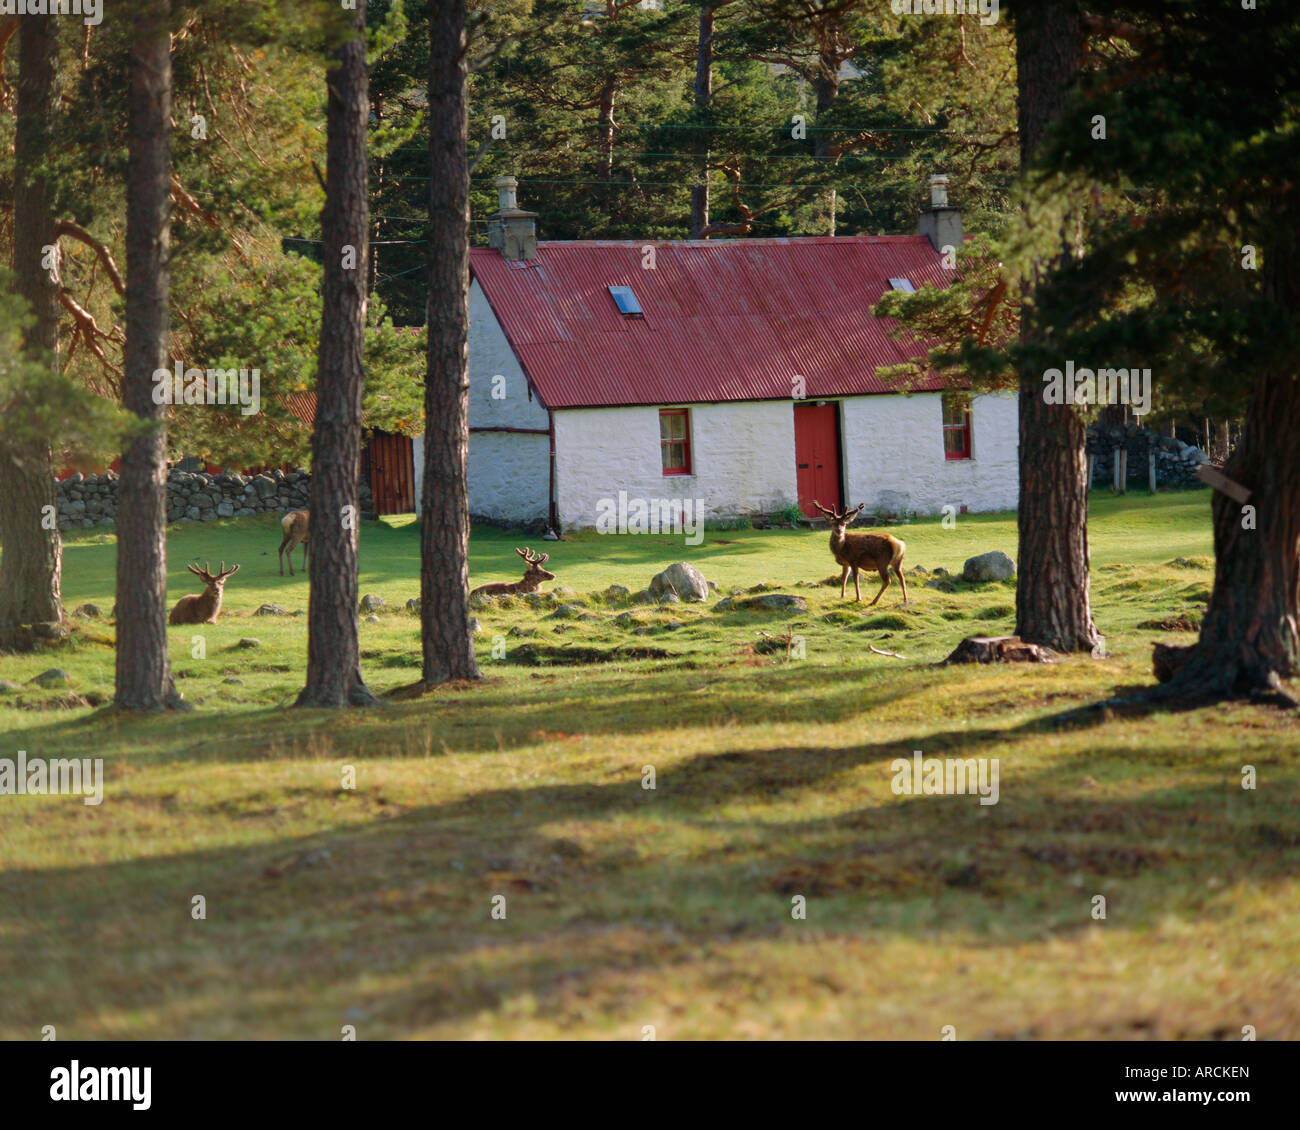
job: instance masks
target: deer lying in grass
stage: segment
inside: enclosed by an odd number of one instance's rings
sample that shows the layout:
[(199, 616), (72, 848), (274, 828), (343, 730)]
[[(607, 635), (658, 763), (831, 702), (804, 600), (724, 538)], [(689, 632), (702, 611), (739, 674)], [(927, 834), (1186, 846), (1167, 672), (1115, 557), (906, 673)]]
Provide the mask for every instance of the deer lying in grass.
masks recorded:
[(215, 576), (209, 572), (210, 562), (203, 570), (188, 564), (187, 569), (202, 579), (206, 587), (204, 592), (182, 596), (170, 613), (168, 621), (170, 625), (215, 622), (221, 610), (224, 584), (229, 577), (239, 570), (240, 566), (236, 564), (227, 571), (222, 560), (219, 573)]
[(292, 563), (292, 552), (298, 545), (302, 544), (302, 566), (305, 571), (307, 564), (309, 529), (309, 510), (299, 510), (287, 513), (282, 519), (283, 539), (279, 548), (280, 560), (280, 574), (284, 575), (284, 550), (288, 546), (289, 568), (290, 576), (294, 575)]
[(814, 504), (832, 523), (830, 547), (836, 562), (842, 566), (841, 585), (841, 598), (844, 599), (848, 572), (852, 570), (855, 587), (855, 599), (860, 602), (859, 570), (864, 568), (878, 571), (883, 582), (880, 590), (869, 606), (874, 606), (890, 583), (889, 572), (893, 572), (900, 582), (903, 592), (903, 604), (907, 604), (906, 583), (900, 566), (905, 552), (905, 542), (891, 535), (861, 532), (847, 533), (847, 527), (863, 509), (865, 504), (845, 513), (838, 513), (823, 507), (814, 500)]
[(549, 558), (549, 554), (535, 555), (529, 546), (515, 551), (525, 560), (525, 572), (521, 581), (512, 583), (500, 582), (485, 584), (471, 591), (470, 597), (508, 595), (522, 594), (536, 591), (543, 582), (555, 579), (555, 575), (542, 567)]

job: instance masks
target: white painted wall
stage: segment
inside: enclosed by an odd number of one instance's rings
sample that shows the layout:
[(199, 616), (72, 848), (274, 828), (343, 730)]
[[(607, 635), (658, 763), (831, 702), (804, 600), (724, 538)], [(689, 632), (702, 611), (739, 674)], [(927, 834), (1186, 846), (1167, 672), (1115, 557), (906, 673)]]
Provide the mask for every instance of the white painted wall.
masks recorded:
[[(468, 455), (469, 514), (501, 520), (524, 521), (547, 518), (549, 482), (549, 438), (544, 435), (476, 431), (470, 435)], [(478, 282), (470, 282), (469, 373), (469, 420), (471, 428), (500, 427), (547, 429), (548, 413), (529, 391), (526, 377)], [(414, 439), (415, 481), (415, 508), (419, 512), (423, 472), (423, 437)]]
[(600, 498), (616, 499), (621, 489), (633, 499), (703, 499), (707, 518), (776, 512), (796, 501), (793, 412), (791, 401), (690, 406), (693, 474), (685, 476), (663, 475), (658, 407), (556, 410), (555, 414), (558, 510), (564, 529), (594, 527)]
[(972, 399), (972, 459), (946, 461), (943, 448), (941, 395), (853, 397), (842, 402), (842, 433), (846, 504), (866, 503), (868, 511), (879, 509), (933, 514), (948, 505), (974, 512), (1014, 509), (1018, 501), (1018, 417), (1015, 393), (979, 395)]
[[(468, 456), (468, 508), (471, 516), (521, 522), (547, 518), (549, 482), (549, 436), (481, 432), (470, 435)], [(421, 502), (424, 448), (424, 437), (415, 437), (413, 442), (415, 469), (415, 511), (419, 513)]]
[[(547, 413), (539, 401), (530, 394), (525, 375), (479, 284), (474, 280), (470, 286), (469, 369), (470, 384), (469, 422), (471, 427), (548, 428)], [(496, 376), (503, 377), (504, 381), (493, 381)], [(494, 388), (499, 394), (493, 397)]]

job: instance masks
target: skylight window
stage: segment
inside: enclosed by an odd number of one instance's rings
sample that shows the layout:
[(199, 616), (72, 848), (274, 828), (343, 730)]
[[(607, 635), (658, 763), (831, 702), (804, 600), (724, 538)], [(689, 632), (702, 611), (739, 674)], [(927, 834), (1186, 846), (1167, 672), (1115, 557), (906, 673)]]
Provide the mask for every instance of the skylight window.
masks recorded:
[(643, 313), (638, 300), (630, 287), (624, 286), (610, 286), (608, 289), (621, 314), (627, 316), (644, 317)]
[(915, 289), (911, 282), (905, 277), (899, 277), (897, 278), (890, 278), (889, 282), (892, 289), (909, 293), (914, 293)]

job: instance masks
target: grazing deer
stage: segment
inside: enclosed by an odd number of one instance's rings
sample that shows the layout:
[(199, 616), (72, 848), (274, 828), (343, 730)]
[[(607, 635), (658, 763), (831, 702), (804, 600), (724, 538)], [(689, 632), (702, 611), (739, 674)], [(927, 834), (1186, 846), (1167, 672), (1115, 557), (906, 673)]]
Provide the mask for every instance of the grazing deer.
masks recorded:
[(295, 575), (292, 564), (292, 552), (298, 545), (302, 544), (302, 566), (305, 571), (307, 564), (309, 529), (309, 510), (299, 510), (286, 513), (281, 522), (284, 535), (279, 549), (280, 561), (280, 574), (284, 575), (284, 551), (288, 546), (289, 572), (291, 576)]
[(855, 599), (860, 602), (859, 569), (866, 568), (877, 570), (883, 582), (880, 590), (869, 606), (874, 606), (890, 583), (889, 572), (893, 572), (900, 582), (903, 592), (903, 604), (907, 604), (906, 583), (900, 566), (906, 547), (903, 541), (891, 535), (860, 532), (846, 533), (847, 527), (863, 509), (865, 504), (845, 513), (838, 513), (823, 507), (814, 500), (814, 505), (833, 523), (829, 546), (836, 561), (842, 566), (841, 587), (841, 599), (845, 597), (847, 574), (852, 570), (855, 587)]
[(471, 591), (470, 597), (481, 596), (514, 595), (536, 591), (543, 582), (555, 579), (555, 575), (542, 567), (549, 558), (549, 554), (535, 555), (529, 546), (515, 551), (525, 560), (525, 572), (521, 581), (512, 583), (500, 582), (486, 584)]
[(172, 625), (209, 622), (215, 622), (221, 610), (224, 584), (229, 577), (239, 570), (240, 566), (236, 564), (227, 571), (222, 560), (219, 573), (215, 576), (209, 572), (210, 563), (201, 570), (190, 564), (187, 568), (205, 582), (205, 591), (198, 594), (189, 594), (180, 598), (169, 615), (168, 623)]

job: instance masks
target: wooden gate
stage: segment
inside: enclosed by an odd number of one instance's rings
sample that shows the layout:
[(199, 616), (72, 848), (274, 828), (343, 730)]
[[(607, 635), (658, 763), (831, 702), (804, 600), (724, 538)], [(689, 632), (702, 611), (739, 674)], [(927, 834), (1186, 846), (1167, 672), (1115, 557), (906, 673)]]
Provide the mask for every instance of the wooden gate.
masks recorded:
[(411, 437), (378, 431), (373, 431), (364, 450), (362, 471), (368, 476), (376, 513), (381, 515), (413, 512), (415, 508), (413, 444)]

